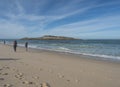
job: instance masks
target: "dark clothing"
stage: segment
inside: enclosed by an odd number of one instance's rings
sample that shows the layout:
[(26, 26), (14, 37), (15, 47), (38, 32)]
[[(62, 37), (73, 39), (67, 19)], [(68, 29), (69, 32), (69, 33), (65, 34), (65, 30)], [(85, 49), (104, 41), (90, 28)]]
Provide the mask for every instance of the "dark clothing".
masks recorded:
[(26, 42), (25, 45), (26, 49), (28, 46), (28, 42)]
[(6, 44), (5, 40), (4, 42), (4, 46)]
[(17, 41), (14, 41), (13, 47), (15, 52), (16, 52), (17, 45)]
[(28, 42), (26, 42), (25, 44), (26, 52), (28, 49)]

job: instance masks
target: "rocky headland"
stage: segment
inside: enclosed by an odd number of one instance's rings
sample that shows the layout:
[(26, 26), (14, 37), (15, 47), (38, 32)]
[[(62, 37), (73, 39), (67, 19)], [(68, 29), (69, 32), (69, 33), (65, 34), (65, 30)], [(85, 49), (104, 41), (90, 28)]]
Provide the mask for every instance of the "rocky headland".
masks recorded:
[(33, 38), (29, 38), (29, 37), (22, 38), (22, 40), (74, 40), (78, 38), (69, 37), (61, 36), (46, 35), (45, 36)]

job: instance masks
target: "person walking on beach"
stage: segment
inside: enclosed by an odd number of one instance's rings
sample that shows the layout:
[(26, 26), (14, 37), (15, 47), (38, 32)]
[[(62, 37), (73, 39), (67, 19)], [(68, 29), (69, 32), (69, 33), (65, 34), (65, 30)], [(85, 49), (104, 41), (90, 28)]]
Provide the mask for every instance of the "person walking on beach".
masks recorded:
[(13, 44), (14, 52), (16, 52), (17, 45), (17, 41), (15, 40)]
[(28, 42), (26, 42), (25, 45), (26, 51), (28, 51)]
[(6, 43), (4, 39), (4, 41), (4, 46)]

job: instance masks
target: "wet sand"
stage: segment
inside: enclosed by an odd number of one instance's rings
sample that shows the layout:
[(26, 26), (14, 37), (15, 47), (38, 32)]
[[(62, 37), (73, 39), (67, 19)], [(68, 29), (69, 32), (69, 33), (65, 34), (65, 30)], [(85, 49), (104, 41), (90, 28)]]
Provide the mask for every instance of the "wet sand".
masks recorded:
[(12, 46), (11, 46), (0, 44), (0, 87), (120, 87), (120, 63), (118, 62), (114, 62), (110, 61), (110, 62), (101, 60), (91, 59), (81, 55), (75, 55), (71, 54), (54, 52), (40, 50), (30, 49), (27, 53), (25, 48), (19, 47), (17, 48), (17, 52), (14, 52)]

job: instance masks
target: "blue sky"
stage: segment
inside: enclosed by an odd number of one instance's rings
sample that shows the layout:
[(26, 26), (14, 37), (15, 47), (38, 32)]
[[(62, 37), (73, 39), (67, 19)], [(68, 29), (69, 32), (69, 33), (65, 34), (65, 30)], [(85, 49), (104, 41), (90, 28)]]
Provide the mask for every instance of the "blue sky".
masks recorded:
[(39, 37), (45, 35), (50, 35), (67, 36), (85, 39), (120, 39), (120, 0), (0, 0), (0, 38), (13, 38), (32, 37)]

